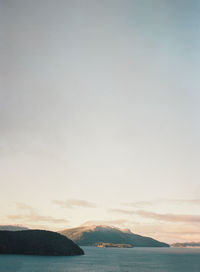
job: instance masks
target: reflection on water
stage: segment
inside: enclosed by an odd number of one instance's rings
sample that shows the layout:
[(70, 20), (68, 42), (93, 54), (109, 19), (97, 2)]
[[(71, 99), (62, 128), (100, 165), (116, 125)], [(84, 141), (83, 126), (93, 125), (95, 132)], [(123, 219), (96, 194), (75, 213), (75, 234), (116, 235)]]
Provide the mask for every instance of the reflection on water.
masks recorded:
[(152, 271), (167, 272), (200, 272), (200, 249), (184, 248), (131, 248), (133, 249), (107, 248), (83, 247), (86, 255), (82, 256), (64, 257), (52, 257), (34, 256), (12, 255), (0, 255), (0, 272), (105, 272), (148, 272)]

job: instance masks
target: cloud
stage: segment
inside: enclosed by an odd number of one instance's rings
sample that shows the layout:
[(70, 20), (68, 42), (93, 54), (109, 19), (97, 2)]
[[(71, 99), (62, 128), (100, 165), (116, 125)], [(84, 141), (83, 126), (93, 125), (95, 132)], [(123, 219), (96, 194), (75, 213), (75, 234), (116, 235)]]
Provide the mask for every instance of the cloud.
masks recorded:
[(151, 218), (157, 220), (172, 222), (187, 222), (200, 223), (200, 216), (198, 215), (179, 214), (170, 214), (172, 213), (166, 214), (155, 213), (153, 212), (144, 211), (140, 210), (142, 211), (137, 211), (136, 214), (146, 218)]
[(51, 216), (46, 216), (38, 214), (32, 207), (24, 203), (18, 202), (15, 203), (18, 208), (22, 210), (24, 210), (27, 212), (24, 214), (15, 214), (6, 216), (10, 219), (18, 221), (19, 219), (20, 221), (21, 222), (38, 222), (55, 223), (65, 223), (69, 222), (68, 220), (60, 218), (56, 218)]
[(152, 206), (153, 204), (153, 202), (151, 201), (134, 201), (136, 202), (132, 202), (122, 203), (122, 205), (126, 206), (135, 207), (148, 206)]
[(24, 210), (28, 210), (31, 211), (29, 210), (33, 211), (33, 208), (31, 206), (21, 202), (15, 202), (15, 203), (17, 207), (18, 208)]
[(134, 232), (138, 234), (152, 237), (161, 241), (164, 241), (169, 243), (173, 243), (178, 241), (180, 242), (184, 242), (189, 241), (187, 242), (195, 241), (199, 241), (200, 233), (200, 229), (198, 224), (185, 223), (178, 223), (176, 224), (168, 222), (166, 222), (166, 224), (160, 222), (156, 223), (148, 223), (136, 224), (132, 230)]
[(200, 205), (200, 199), (153, 199), (155, 200), (145, 201), (136, 201), (132, 202), (122, 203), (121, 204), (125, 206), (135, 207), (135, 208), (139, 207), (150, 206), (156, 205), (164, 203), (171, 204), (181, 204), (196, 205)]
[(26, 214), (20, 215), (22, 214), (14, 215), (8, 215), (8, 218), (14, 220), (20, 220), (28, 222), (40, 222), (57, 223), (66, 223), (69, 221), (65, 219), (61, 219), (55, 218), (51, 216), (45, 216), (39, 215), (35, 213), (31, 214)]
[(98, 206), (95, 203), (86, 201), (85, 200), (75, 199), (70, 199), (66, 200), (54, 200), (51, 202), (61, 207), (62, 208), (69, 208), (69, 209), (77, 207), (86, 208), (95, 208)]
[(133, 211), (120, 209), (110, 209), (107, 211), (114, 213), (118, 213), (130, 215), (133, 215), (135, 213)]
[(148, 218), (156, 220), (172, 222), (185, 222), (196, 223), (200, 223), (200, 215), (196, 215), (180, 214), (173, 214), (169, 213), (167, 214), (163, 214), (152, 212), (147, 211), (143, 210), (135, 211), (119, 209), (110, 209), (109, 212), (120, 213), (120, 214), (133, 215), (138, 215), (145, 218)]
[(182, 204), (181, 203), (189, 204), (200, 205), (200, 199), (167, 199), (164, 201), (169, 202), (178, 203)]

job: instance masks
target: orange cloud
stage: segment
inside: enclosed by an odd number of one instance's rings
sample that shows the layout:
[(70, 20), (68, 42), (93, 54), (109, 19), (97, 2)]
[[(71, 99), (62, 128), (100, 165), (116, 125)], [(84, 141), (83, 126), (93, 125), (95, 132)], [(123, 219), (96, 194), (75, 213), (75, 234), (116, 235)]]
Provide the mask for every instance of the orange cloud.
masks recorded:
[(9, 215), (7, 216), (8, 218), (13, 220), (18, 221), (20, 220), (20, 224), (22, 222), (40, 222), (57, 223), (66, 223), (69, 221), (65, 219), (56, 218), (51, 216), (46, 216), (38, 214), (34, 209), (34, 208), (29, 205), (19, 202), (17, 202), (15, 203), (18, 208), (22, 210), (24, 210), (27, 212), (24, 214), (19, 214)]
[(86, 201), (85, 200), (75, 199), (69, 199), (67, 200), (54, 200), (51, 202), (63, 208), (72, 208), (76, 207), (87, 208), (94, 208), (98, 206), (95, 203)]
[(136, 214), (146, 218), (151, 218), (157, 220), (172, 222), (193, 222), (200, 223), (200, 217), (199, 215), (177, 214), (163, 214), (151, 212), (146, 211), (142, 210), (141, 211), (137, 211)]
[(123, 203), (121, 204), (125, 206), (136, 207), (151, 206), (153, 205), (153, 201), (134, 201), (136, 202)]
[(180, 242), (190, 242), (194, 241), (199, 242), (200, 240), (200, 230), (199, 225), (194, 225), (182, 223), (178, 223), (174, 225), (173, 223), (167, 223), (163, 224), (163, 223), (154, 224), (150, 223), (152, 224), (136, 224), (134, 227), (133, 232), (138, 233), (136, 234), (144, 235), (152, 237), (156, 239), (165, 241), (169, 243)]
[(196, 205), (200, 205), (200, 199), (154, 199), (156, 200), (146, 201), (138, 201), (126, 203), (120, 203), (123, 205), (133, 207), (139, 207), (148, 206), (157, 205), (161, 203), (175, 204), (179, 204)]
[(66, 223), (69, 221), (65, 219), (61, 219), (55, 218), (51, 216), (45, 216), (39, 215), (35, 213), (31, 214), (26, 214), (20, 215), (22, 214), (14, 215), (8, 215), (8, 218), (14, 220), (19, 220), (29, 222), (40, 222), (57, 223)]
[(180, 214), (163, 214), (152, 212), (147, 211), (143, 210), (135, 211), (119, 209), (111, 209), (108, 211), (112, 212), (124, 214), (131, 215), (137, 215), (141, 216), (145, 218), (150, 218), (156, 220), (172, 222), (187, 222), (200, 223), (200, 215), (196, 215)]

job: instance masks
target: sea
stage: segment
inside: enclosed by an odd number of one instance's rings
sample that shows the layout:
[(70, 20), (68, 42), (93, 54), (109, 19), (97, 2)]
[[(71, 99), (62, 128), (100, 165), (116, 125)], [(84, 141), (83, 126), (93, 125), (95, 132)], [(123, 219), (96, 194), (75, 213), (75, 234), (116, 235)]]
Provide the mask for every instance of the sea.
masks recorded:
[(38, 256), (12, 255), (0, 255), (0, 272), (200, 272), (200, 248), (108, 248), (86, 247), (82, 247), (86, 254), (82, 256), (62, 257)]

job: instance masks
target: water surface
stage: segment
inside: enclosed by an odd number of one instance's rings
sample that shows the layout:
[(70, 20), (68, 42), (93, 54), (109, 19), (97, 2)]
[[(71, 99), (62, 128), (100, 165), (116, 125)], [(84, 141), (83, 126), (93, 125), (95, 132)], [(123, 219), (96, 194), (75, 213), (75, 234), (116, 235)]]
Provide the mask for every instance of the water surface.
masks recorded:
[(31, 256), (15, 255), (0, 255), (0, 272), (105, 272), (180, 272), (200, 272), (200, 249), (184, 248), (132, 248), (130, 249), (126, 248), (122, 249), (118, 248), (107, 248), (83, 247), (85, 254), (84, 256), (62, 257)]

